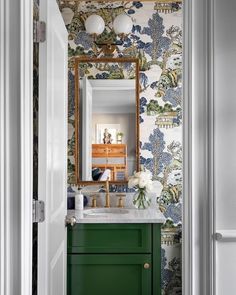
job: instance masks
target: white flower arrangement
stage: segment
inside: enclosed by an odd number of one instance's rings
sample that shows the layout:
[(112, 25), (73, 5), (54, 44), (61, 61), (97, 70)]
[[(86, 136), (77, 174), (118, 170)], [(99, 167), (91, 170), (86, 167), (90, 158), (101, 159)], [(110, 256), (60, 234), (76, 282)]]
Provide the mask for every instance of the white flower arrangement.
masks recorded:
[(136, 172), (135, 171), (133, 176), (129, 177), (128, 186), (129, 188), (133, 188), (145, 190), (147, 192), (151, 192), (152, 190), (152, 175), (150, 171), (149, 170), (145, 170), (145, 171)]
[(138, 209), (145, 209), (150, 206), (151, 200), (147, 197), (147, 193), (152, 191), (152, 175), (150, 171), (146, 170), (144, 171), (136, 172), (135, 171), (133, 176), (129, 177), (128, 186), (130, 188), (135, 188), (137, 191), (134, 196), (133, 201), (134, 206)]

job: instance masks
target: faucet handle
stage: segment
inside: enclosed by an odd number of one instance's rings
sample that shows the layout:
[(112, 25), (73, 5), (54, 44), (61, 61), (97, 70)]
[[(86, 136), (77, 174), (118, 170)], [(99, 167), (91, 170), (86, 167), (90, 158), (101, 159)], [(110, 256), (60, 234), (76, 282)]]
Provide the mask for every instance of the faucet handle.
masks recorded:
[(118, 206), (116, 207), (120, 208), (124, 208), (124, 199), (123, 198), (127, 195), (123, 194), (116, 194), (117, 197), (119, 197), (118, 204)]
[(92, 197), (92, 203), (91, 207), (94, 208), (98, 207), (97, 206), (97, 202), (96, 197), (98, 196), (95, 195), (90, 196)]
[(109, 192), (109, 177), (107, 177), (106, 182), (106, 191)]

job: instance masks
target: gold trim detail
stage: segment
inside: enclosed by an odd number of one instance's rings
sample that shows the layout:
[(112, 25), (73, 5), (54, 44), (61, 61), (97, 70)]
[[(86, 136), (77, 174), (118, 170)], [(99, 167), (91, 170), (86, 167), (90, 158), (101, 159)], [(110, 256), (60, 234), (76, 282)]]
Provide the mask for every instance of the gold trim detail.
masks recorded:
[[(75, 63), (75, 68), (74, 66), (75, 74), (75, 150), (74, 154), (75, 158), (75, 174), (76, 184), (80, 184), (83, 185), (95, 183), (98, 184), (102, 184), (102, 182), (94, 181), (81, 181), (79, 177), (79, 148), (80, 144), (79, 139), (79, 71), (78, 71), (80, 63), (86, 63), (84, 62), (91, 63), (134, 63), (136, 66), (135, 72), (136, 90), (136, 171), (140, 171), (140, 159), (139, 136), (140, 132), (139, 123), (139, 115), (140, 111), (139, 102), (139, 87), (140, 89), (139, 82), (139, 58), (133, 58), (123, 57), (119, 58), (105, 57), (98, 58), (94, 57), (85, 57), (81, 56), (74, 59)], [(111, 184), (123, 184), (127, 183), (127, 181), (110, 181)]]

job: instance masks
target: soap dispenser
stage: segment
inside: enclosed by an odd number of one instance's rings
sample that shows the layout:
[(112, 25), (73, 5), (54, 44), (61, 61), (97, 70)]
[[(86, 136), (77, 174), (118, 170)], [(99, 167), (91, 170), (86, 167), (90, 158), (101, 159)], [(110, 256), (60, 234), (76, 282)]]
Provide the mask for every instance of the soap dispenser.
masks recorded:
[(84, 208), (84, 197), (82, 193), (81, 192), (81, 188), (79, 188), (79, 190), (77, 194), (75, 196), (75, 210), (83, 210)]

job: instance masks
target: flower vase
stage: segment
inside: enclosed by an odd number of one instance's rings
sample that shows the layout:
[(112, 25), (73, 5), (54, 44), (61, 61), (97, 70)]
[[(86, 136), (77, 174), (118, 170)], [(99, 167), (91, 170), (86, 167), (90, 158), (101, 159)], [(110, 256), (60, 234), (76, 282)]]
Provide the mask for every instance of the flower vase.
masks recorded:
[(133, 205), (134, 205), (136, 209), (145, 209), (149, 207), (151, 203), (151, 201), (149, 197), (147, 195), (147, 191), (146, 193), (145, 189), (138, 189), (138, 191), (134, 194), (133, 201)]

